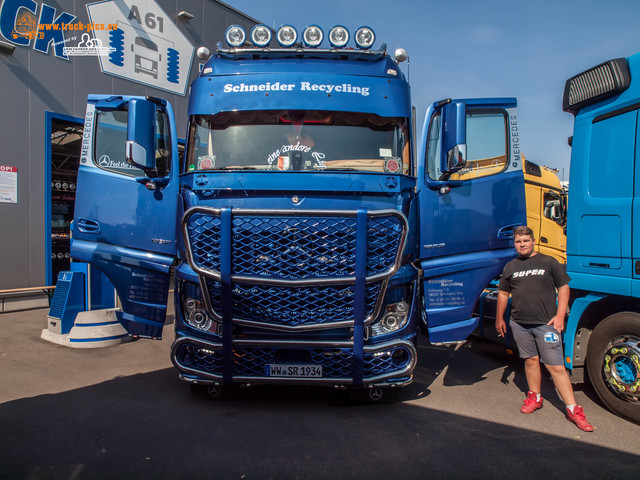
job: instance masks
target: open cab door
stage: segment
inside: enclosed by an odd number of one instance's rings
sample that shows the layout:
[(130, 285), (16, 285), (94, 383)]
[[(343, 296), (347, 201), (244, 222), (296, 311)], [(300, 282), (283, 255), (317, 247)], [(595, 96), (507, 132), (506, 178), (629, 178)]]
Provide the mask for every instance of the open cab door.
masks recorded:
[(512, 237), (514, 227), (526, 224), (526, 207), (515, 98), (492, 99), (445, 100), (431, 105), (427, 110), (418, 162), (418, 194), (420, 214), (420, 243), (419, 254), (423, 277), (424, 303), (422, 317), (432, 343), (442, 343), (462, 341), (477, 327), (477, 318), (473, 318), (473, 309), (484, 288), (499, 275), (505, 263), (514, 257)]
[(173, 110), (169, 103), (160, 99), (140, 97), (90, 95), (88, 101), (83, 136), (72, 236), (71, 254), (74, 259), (90, 263), (109, 278), (117, 291), (122, 307), (117, 313), (118, 319), (132, 336), (160, 338), (165, 320), (170, 278), (170, 270), (176, 256), (176, 225), (178, 182), (178, 148)]

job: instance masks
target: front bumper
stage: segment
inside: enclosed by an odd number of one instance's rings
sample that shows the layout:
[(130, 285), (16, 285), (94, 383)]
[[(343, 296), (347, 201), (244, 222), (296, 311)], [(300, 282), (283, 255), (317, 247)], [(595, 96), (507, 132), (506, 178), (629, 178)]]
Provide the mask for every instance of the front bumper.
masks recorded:
[[(223, 343), (211, 342), (192, 337), (180, 337), (173, 343), (171, 355), (172, 361), (181, 374), (181, 378), (194, 383), (224, 383), (224, 368), (229, 369), (233, 384), (287, 383), (338, 386), (349, 386), (354, 384), (353, 375), (354, 353), (353, 342), (313, 342), (273, 341), (269, 342), (237, 339), (233, 341), (233, 360), (230, 366), (223, 364)], [(416, 365), (417, 353), (415, 347), (410, 341), (401, 339), (363, 347), (363, 369), (362, 386), (401, 386), (412, 382), (412, 373)], [(322, 377), (288, 377), (268, 376), (267, 364), (302, 364), (322, 366)]]

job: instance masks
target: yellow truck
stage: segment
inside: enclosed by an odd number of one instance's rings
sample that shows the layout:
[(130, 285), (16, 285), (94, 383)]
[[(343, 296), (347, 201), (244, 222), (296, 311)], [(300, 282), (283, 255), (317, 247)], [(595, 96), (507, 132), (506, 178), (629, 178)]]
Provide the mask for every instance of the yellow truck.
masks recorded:
[(561, 264), (566, 264), (566, 232), (567, 194), (554, 170), (526, 160), (523, 155), (523, 163), (527, 218), (527, 224), (534, 232), (536, 240), (536, 251), (555, 257)]

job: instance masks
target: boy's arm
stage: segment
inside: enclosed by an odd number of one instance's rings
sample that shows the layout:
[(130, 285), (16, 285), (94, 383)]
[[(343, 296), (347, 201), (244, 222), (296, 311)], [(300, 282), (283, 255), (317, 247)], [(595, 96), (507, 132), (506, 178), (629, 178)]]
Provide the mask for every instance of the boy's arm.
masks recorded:
[(505, 291), (499, 291), (497, 300), (496, 309), (496, 317), (495, 326), (496, 330), (500, 336), (505, 336), (507, 331), (506, 324), (504, 320), (504, 315), (508, 303), (509, 293)]
[(563, 331), (565, 327), (565, 319), (570, 293), (570, 288), (568, 284), (561, 287), (557, 289), (557, 308), (556, 315), (549, 321), (547, 325), (553, 325), (555, 329), (559, 332)]

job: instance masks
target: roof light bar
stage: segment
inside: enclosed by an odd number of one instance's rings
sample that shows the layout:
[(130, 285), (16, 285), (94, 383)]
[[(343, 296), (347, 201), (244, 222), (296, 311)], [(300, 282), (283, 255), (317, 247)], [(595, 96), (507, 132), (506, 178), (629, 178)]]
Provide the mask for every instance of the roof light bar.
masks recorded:
[(289, 25), (283, 25), (278, 29), (276, 37), (279, 44), (284, 47), (291, 47), (296, 43), (298, 36), (297, 30), (293, 26)]
[[(322, 47), (325, 35), (321, 27), (315, 24), (308, 25), (300, 35), (295, 27), (289, 24), (283, 24), (276, 32), (264, 24), (255, 24), (248, 34), (242, 26), (236, 24), (228, 27), (225, 33), (225, 38), (229, 47), (236, 50), (228, 53), (247, 53), (254, 47), (272, 52), (287, 53), (277, 48), (270, 49), (274, 34), (280, 47), (289, 48), (297, 48), (301, 53), (306, 49), (318, 49), (329, 54), (331, 50), (344, 48), (351, 50), (348, 45), (352, 35), (344, 25), (335, 25), (329, 31), (327, 38), (330, 47)], [(371, 49), (374, 45), (376, 36), (372, 28), (365, 26), (360, 26), (353, 36), (358, 49), (363, 50)], [(383, 43), (381, 52), (386, 53), (386, 47)], [(377, 52), (360, 52), (364, 54), (375, 53)], [(398, 62), (403, 61), (398, 58)]]
[(348, 43), (349, 39), (349, 32), (344, 26), (340, 25), (335, 25), (330, 31), (328, 36), (330, 44), (335, 48), (342, 48)]
[(253, 27), (250, 34), (251, 40), (254, 45), (258, 47), (265, 47), (269, 45), (272, 36), (271, 31), (266, 25), (262, 24), (258, 24)]
[(306, 46), (311, 47), (318, 47), (322, 42), (324, 37), (324, 33), (320, 27), (316, 25), (308, 25), (303, 32), (303, 40)]
[(237, 25), (230, 25), (225, 32), (225, 38), (230, 47), (238, 47), (243, 45), (246, 39), (246, 34), (244, 30), (241, 26)]
[(364, 26), (357, 29), (355, 33), (355, 41), (358, 47), (362, 49), (370, 49), (373, 45), (375, 41), (375, 34), (373, 30), (369, 27)]

